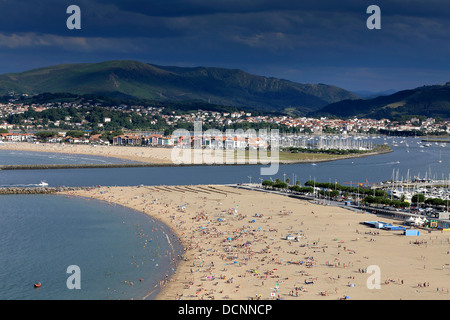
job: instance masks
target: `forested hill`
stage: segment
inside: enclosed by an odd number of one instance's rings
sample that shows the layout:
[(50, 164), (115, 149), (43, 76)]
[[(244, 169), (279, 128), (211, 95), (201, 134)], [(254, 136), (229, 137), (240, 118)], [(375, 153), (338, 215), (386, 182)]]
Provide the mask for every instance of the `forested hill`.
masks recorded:
[(328, 105), (315, 112), (310, 113), (311, 116), (334, 116), (342, 118), (356, 117), (363, 118), (372, 118), (377, 119), (386, 118), (390, 119), (416, 115), (436, 118), (437, 117), (446, 119), (450, 118), (450, 83), (443, 85), (424, 86), (409, 90), (403, 90), (387, 96), (382, 96), (365, 100), (361, 99), (351, 100), (345, 100)]
[(261, 110), (280, 111), (293, 110), (303, 114), (316, 110), (329, 104), (346, 99), (357, 99), (356, 95), (346, 90), (334, 86), (323, 84), (302, 84), (286, 80), (254, 75), (241, 70), (209, 67), (198, 67), (188, 68), (153, 65), (137, 61), (121, 60), (96, 63), (67, 64), (41, 68), (19, 73), (15, 73), (0, 75), (0, 95), (5, 95), (11, 92), (19, 93), (36, 94), (47, 92), (53, 93), (64, 92), (76, 94), (93, 94), (122, 99), (149, 99), (163, 101), (175, 101), (198, 100), (213, 104), (240, 107), (250, 107)]

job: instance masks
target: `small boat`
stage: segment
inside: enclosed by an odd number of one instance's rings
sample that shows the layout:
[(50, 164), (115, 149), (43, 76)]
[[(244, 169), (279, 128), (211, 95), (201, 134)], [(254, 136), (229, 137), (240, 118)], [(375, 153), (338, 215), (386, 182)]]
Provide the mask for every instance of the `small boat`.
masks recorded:
[(36, 284), (35, 282), (34, 287), (37, 288), (41, 287), (42, 284), (39, 282), (37, 283)]
[(48, 183), (44, 181), (41, 181), (38, 185), (38, 186), (43, 187), (47, 187), (48, 185)]

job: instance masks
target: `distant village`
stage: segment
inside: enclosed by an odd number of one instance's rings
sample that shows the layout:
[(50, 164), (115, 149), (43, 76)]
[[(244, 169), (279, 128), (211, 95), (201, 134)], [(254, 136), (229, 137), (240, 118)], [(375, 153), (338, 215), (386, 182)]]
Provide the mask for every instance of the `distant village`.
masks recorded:
[[(108, 107), (87, 104), (65, 103), (26, 104), (9, 102), (0, 104), (0, 141), (7, 142), (33, 142), (40, 141), (60, 143), (64, 142), (68, 143), (161, 146), (173, 146), (185, 141), (186, 137), (177, 137), (172, 134), (176, 128), (186, 128), (187, 124), (193, 125), (194, 121), (200, 121), (207, 127), (222, 130), (226, 128), (262, 128), (266, 125), (272, 128), (279, 128), (281, 132), (297, 135), (310, 135), (315, 136), (328, 134), (341, 135), (372, 134), (415, 135), (448, 135), (450, 131), (450, 121), (438, 119), (421, 117), (415, 117), (402, 121), (392, 121), (388, 119), (344, 119), (316, 118), (281, 116), (257, 115), (245, 111), (231, 112), (205, 111), (201, 110), (194, 112), (165, 112), (163, 107), (141, 106), (128, 106), (124, 105)], [(148, 127), (137, 130), (132, 127), (115, 122), (114, 117), (93, 117), (93, 111), (95, 107), (113, 113), (129, 124), (140, 121)], [(259, 147), (268, 146), (259, 140), (248, 136), (241, 145)], [(71, 115), (49, 117), (47, 113), (71, 108)], [(212, 146), (218, 143), (218, 139), (211, 137), (203, 138), (200, 144), (204, 146)], [(240, 144), (237, 137), (232, 144), (236, 147)], [(223, 139), (220, 145), (231, 144)], [(190, 144), (194, 143), (190, 137)]]

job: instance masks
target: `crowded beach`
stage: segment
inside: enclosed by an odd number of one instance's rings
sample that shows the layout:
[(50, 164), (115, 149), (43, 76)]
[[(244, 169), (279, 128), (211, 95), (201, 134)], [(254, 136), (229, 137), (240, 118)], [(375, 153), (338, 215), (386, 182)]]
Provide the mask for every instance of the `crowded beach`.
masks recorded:
[[(226, 300), (259, 299), (263, 300), (314, 299), (390, 300), (409, 299), (449, 299), (450, 279), (450, 232), (421, 232), (419, 236), (413, 237), (404, 236), (401, 232), (371, 228), (363, 223), (374, 218), (372, 214), (351, 211), (344, 208), (320, 205), (280, 195), (265, 193), (219, 185), (188, 186), (99, 187), (88, 189), (63, 191), (64, 195), (98, 199), (113, 205), (123, 205), (148, 214), (168, 225), (184, 247), (184, 255), (170, 257), (177, 270), (173, 276), (160, 282), (160, 292), (156, 299), (171, 300)], [(378, 289), (367, 284), (376, 276), (379, 281)], [(372, 265), (380, 269), (378, 275), (369, 272)], [(390, 221), (396, 224), (400, 221)]]

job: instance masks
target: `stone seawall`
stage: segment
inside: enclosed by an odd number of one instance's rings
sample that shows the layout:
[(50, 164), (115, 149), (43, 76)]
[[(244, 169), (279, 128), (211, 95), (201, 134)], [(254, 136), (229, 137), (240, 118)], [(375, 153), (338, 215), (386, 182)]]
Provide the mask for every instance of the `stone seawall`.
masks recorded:
[(144, 163), (140, 163), (134, 164), (135, 163), (131, 164), (48, 164), (26, 165), (0, 165), (0, 170), (34, 170), (57, 169), (66, 169), (87, 168), (115, 168), (138, 167), (144, 167), (159, 166), (163, 166), (163, 165)]
[(92, 187), (37, 187), (2, 187), (4, 188), (0, 188), (0, 195), (23, 194), (53, 194), (58, 192), (78, 190), (85, 189), (92, 189)]

